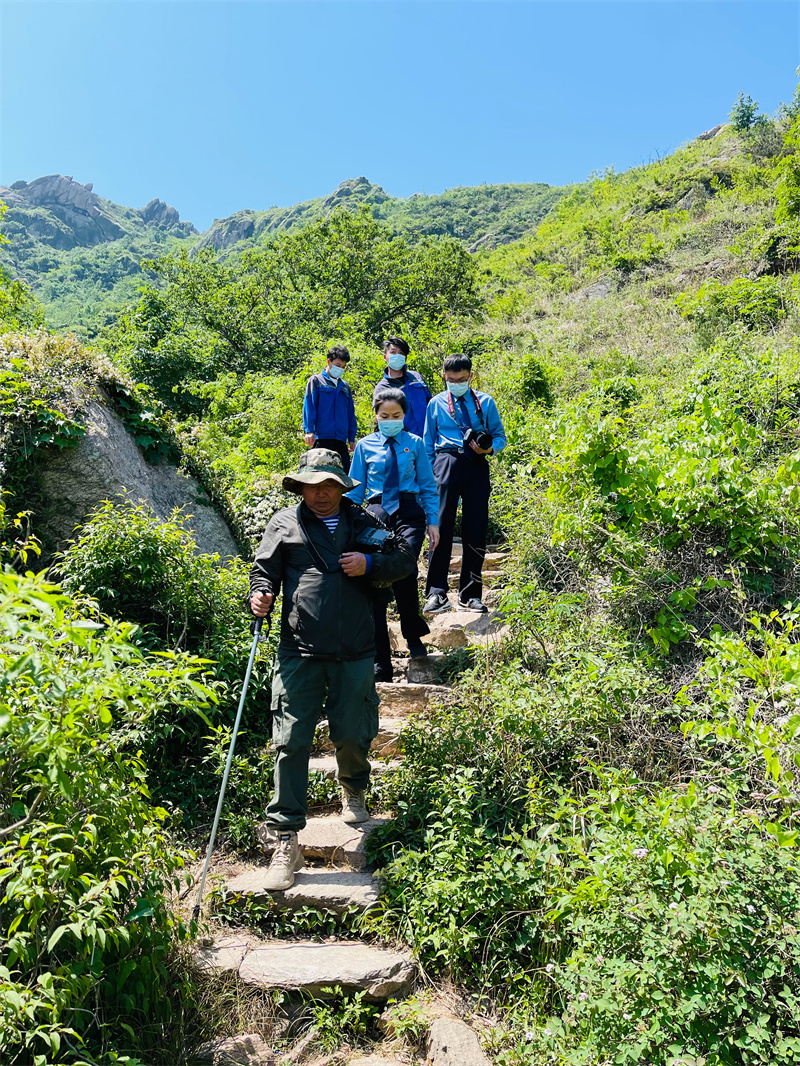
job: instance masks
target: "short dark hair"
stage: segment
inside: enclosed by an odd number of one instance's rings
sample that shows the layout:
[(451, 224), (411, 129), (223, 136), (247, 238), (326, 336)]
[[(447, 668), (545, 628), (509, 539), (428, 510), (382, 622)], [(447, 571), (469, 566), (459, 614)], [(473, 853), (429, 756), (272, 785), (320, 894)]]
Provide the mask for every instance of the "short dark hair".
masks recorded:
[(382, 350), (385, 354), (390, 347), (395, 347), (403, 354), (407, 356), (410, 351), (410, 346), (403, 338), (395, 336), (391, 336), (386, 338), (383, 344)]
[(373, 412), (376, 413), (381, 405), (385, 402), (394, 402), (400, 405), (405, 415), (408, 411), (408, 403), (405, 393), (400, 389), (394, 388), (382, 389), (375, 397), (372, 406)]
[(447, 356), (444, 361), (443, 366), (443, 372), (460, 372), (464, 370), (472, 372), (472, 361), (469, 355), (461, 353), (455, 353)]
[(332, 346), (327, 353), (327, 359), (331, 361), (339, 359), (346, 363), (349, 362), (351, 357), (347, 348), (343, 346)]

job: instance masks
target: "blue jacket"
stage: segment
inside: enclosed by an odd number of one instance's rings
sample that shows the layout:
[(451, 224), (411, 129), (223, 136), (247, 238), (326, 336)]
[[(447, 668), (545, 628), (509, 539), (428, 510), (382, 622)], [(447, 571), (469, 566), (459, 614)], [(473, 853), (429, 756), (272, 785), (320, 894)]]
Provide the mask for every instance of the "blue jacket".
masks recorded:
[[(399, 488), (400, 492), (413, 492), (425, 511), (427, 525), (439, 525), (439, 493), (423, 442), (420, 438), (402, 429), (395, 438), (398, 462)], [(382, 494), (387, 470), (387, 439), (378, 431), (359, 440), (354, 453), (350, 473), (351, 477), (361, 483), (345, 495), (355, 503), (360, 504)]]
[[(424, 440), (429, 459), (432, 465), (437, 452), (444, 451), (461, 451), (463, 447), (463, 429), (452, 415), (450, 409), (449, 393), (445, 391), (433, 398), (427, 410)], [(494, 453), (498, 452), (507, 445), (505, 433), (494, 398), (485, 393), (469, 391), (466, 396), (467, 411), (472, 428), (476, 430), (486, 429), (492, 436)], [(483, 419), (479, 417), (475, 407), (475, 395), (480, 403)], [(458, 401), (452, 399), (453, 409)]]
[(325, 370), (312, 376), (307, 382), (303, 406), (303, 433), (314, 433), (318, 439), (333, 439), (354, 444), (357, 433), (357, 426), (353, 399), (350, 387), (343, 379), (335, 380)]
[(378, 397), (379, 392), (389, 388), (399, 388), (405, 394), (408, 405), (408, 411), (404, 420), (404, 429), (417, 436), (422, 437), (424, 432), (427, 406), (431, 399), (431, 393), (420, 374), (406, 367), (404, 378), (391, 378), (386, 370), (383, 377), (374, 388), (373, 400)]

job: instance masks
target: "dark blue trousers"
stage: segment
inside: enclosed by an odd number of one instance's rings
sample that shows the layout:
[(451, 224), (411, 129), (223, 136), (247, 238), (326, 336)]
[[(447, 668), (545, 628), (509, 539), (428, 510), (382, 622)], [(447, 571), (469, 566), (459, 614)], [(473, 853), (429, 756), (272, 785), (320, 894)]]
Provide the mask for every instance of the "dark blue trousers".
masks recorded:
[[(424, 512), (415, 497), (401, 496), (398, 510), (391, 517), (379, 503), (370, 503), (367, 509), (388, 527), (406, 540), (414, 555), (418, 558), (427, 529)], [(402, 634), (405, 640), (416, 640), (431, 631), (420, 613), (418, 582), (418, 572), (416, 566), (412, 573), (391, 586), (399, 613)], [(375, 597), (373, 601), (373, 614), (375, 625), (376, 663), (387, 670), (391, 670), (391, 654), (387, 623), (387, 602)]]
[(490, 492), (489, 466), (485, 457), (471, 453), (456, 453), (440, 452), (435, 457), (433, 471), (439, 489), (440, 505), (439, 521), (440, 535), (439, 545), (430, 556), (426, 588), (428, 596), (434, 592), (447, 593), (455, 520), (460, 499), (462, 508), (461, 526), (463, 553), (459, 584), (459, 597), (463, 600), (482, 597), (482, 582), (481, 573), (485, 556), (488, 525), (488, 503)]

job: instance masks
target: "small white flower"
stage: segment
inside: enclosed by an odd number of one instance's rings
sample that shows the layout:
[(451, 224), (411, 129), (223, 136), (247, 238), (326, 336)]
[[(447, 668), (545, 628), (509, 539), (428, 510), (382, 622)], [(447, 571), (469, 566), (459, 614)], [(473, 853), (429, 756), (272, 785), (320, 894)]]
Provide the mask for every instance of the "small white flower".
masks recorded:
[(550, 1029), (549, 1028), (545, 1028), (543, 1032), (544, 1036), (548, 1037), (552, 1035), (552, 1033)]
[(588, 994), (585, 992), (581, 992), (577, 997), (579, 1001), (586, 1001), (588, 998)]
[(597, 964), (603, 964), (605, 960), (603, 955), (598, 955), (595, 960)]
[(525, 1038), (525, 1041), (529, 1043), (533, 1041), (536, 1035), (531, 1031), (526, 1031), (524, 1038)]
[(632, 853), (633, 857), (637, 859), (645, 859), (649, 853), (647, 848), (635, 848)]
[(554, 965), (552, 964), (547, 964), (545, 967), (545, 972), (550, 973), (552, 973), (554, 969)]
[(721, 790), (718, 786), (714, 785), (710, 785), (707, 790), (711, 794), (717, 794), (721, 792)]
[(677, 910), (679, 909), (679, 905), (677, 903), (673, 902), (669, 904), (669, 909), (673, 910)]
[(624, 1020), (630, 1020), (631, 1016), (629, 1013), (623, 1013), (623, 1016)]

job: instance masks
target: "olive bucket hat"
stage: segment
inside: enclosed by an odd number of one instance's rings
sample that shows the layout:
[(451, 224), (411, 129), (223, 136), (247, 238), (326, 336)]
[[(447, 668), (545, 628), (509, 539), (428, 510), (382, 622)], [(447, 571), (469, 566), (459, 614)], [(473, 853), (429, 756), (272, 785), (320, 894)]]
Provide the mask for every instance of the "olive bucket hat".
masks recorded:
[(349, 477), (344, 471), (340, 456), (332, 450), (320, 448), (315, 448), (308, 451), (301, 456), (297, 474), (286, 475), (283, 480), (283, 487), (288, 491), (298, 494), (302, 494), (302, 484), (318, 484), (328, 480), (333, 480), (341, 484), (346, 491), (354, 488), (361, 483)]

